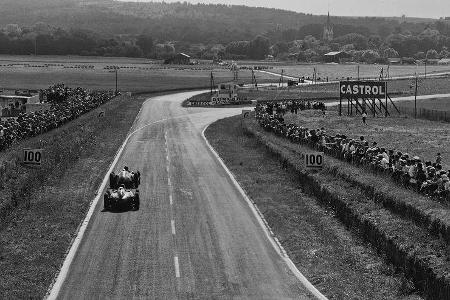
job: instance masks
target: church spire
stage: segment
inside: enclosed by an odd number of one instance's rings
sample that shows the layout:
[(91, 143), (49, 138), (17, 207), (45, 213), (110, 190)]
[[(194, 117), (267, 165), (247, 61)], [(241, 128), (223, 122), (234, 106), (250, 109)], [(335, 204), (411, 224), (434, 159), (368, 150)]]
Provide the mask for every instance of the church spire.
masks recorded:
[(324, 24), (323, 40), (327, 41), (328, 42), (332, 40), (333, 40), (334, 33), (333, 31), (333, 27), (330, 20), (330, 15), (329, 10), (327, 16), (327, 21), (325, 25)]

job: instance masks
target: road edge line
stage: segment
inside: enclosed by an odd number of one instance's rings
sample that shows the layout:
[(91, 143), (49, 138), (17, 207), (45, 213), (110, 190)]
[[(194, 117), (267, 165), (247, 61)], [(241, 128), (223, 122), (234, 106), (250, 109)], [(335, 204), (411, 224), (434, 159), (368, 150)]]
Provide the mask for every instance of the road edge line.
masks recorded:
[(66, 253), (64, 261), (57, 275), (50, 286), (44, 299), (51, 300), (56, 299), (58, 296), (61, 288), (67, 276), (68, 272), (82, 239), (83, 239), (85, 231), (96, 208), (101, 196), (101, 192), (106, 186), (109, 179), (109, 175), (114, 169), (130, 137), (140, 129), (132, 131), (135, 126), (137, 121), (140, 116), (145, 103), (154, 97), (150, 97), (143, 102), (123, 143), (116, 153), (114, 159), (111, 163), (109, 168), (91, 203), (88, 211), (82, 223), (81, 222), (76, 231), (76, 236), (71, 241), (69, 250)]
[(168, 120), (186, 117), (185, 115), (181, 116), (166, 118), (155, 121), (138, 128), (134, 128), (140, 116), (145, 103), (160, 96), (154, 96), (148, 98), (143, 102), (123, 143), (116, 153), (113, 161), (110, 165), (110, 167), (95, 195), (95, 198), (91, 201), (89, 209), (86, 216), (83, 221), (77, 228), (75, 237), (71, 241), (69, 250), (65, 253), (65, 257), (62, 266), (50, 285), (44, 298), (44, 299), (49, 300), (57, 299), (61, 288), (67, 276), (70, 267), (83, 237), (86, 229), (94, 212), (100, 198), (101, 192), (106, 186), (109, 179), (109, 175), (113, 170), (122, 154), (123, 151), (131, 136), (132, 136), (137, 132), (152, 125), (164, 122)]
[(207, 139), (205, 135), (206, 129), (213, 123), (206, 125), (202, 132), (202, 136), (207, 146), (211, 152), (215, 157), (222, 167), (226, 172), (233, 183), (237, 189), (246, 201), (249, 207), (258, 221), (266, 236), (277, 253), (284, 261), (287, 265), (291, 271), (310, 293), (314, 295), (317, 299), (324, 300), (328, 300), (318, 289), (311, 284), (308, 280), (297, 268), (284, 249), (279, 241), (273, 233), (267, 222), (255, 203), (248, 197), (244, 190), (239, 183), (235, 178), (232, 172), (227, 167), (222, 159), (219, 155), (211, 145)]

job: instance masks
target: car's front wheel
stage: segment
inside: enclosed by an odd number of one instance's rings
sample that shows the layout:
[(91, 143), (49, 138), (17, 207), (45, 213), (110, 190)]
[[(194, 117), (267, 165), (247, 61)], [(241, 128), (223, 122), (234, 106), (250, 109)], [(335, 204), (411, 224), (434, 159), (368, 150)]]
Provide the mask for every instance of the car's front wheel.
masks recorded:
[(105, 194), (104, 197), (104, 209), (105, 211), (109, 211), (110, 209), (110, 203), (109, 198), (107, 194)]
[(140, 200), (139, 195), (137, 192), (134, 198), (134, 210), (137, 210), (135, 211), (139, 210), (140, 204)]

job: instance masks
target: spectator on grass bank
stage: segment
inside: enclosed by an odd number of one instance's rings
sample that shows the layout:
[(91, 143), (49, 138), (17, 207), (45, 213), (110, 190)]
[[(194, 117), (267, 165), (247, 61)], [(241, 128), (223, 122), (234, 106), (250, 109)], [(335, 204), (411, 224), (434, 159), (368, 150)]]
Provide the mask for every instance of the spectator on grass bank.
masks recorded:
[(441, 164), (442, 160), (441, 153), (437, 153), (436, 160), (436, 164)]
[(362, 113), (362, 120), (363, 124), (367, 125), (366, 124), (366, 121), (367, 115), (365, 111)]
[(437, 162), (425, 161), (418, 157), (393, 149), (389, 149), (379, 146), (374, 140), (370, 145), (363, 135), (357, 139), (352, 139), (343, 134), (331, 135), (328, 134), (324, 127), (317, 129), (311, 129), (293, 124), (285, 124), (284, 120), (275, 115), (270, 115), (266, 113), (266, 104), (258, 104), (256, 108), (256, 117), (261, 127), (278, 135), (286, 137), (295, 143), (301, 143), (353, 164), (362, 166), (390, 177), (396, 182), (405, 187), (411, 188), (428, 197), (436, 197), (450, 201), (450, 170), (444, 171), (442, 167), (442, 158), (436, 159)]
[(40, 111), (28, 113), (22, 113), (15, 119), (10, 119), (0, 122), (0, 150), (5, 149), (15, 142), (26, 138), (34, 136), (58, 127), (69, 121), (74, 119), (84, 113), (88, 112), (113, 98), (114, 93), (110, 91), (100, 92), (89, 92), (85, 89), (79, 88), (74, 89), (66, 87), (62, 84), (57, 84), (44, 91), (47, 100), (51, 105), (49, 111)]

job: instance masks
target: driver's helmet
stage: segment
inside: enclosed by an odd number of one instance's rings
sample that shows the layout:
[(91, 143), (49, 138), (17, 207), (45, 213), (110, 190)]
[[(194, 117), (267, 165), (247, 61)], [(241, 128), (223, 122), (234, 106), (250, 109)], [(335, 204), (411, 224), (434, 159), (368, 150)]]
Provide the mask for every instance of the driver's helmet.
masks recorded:
[(122, 197), (125, 193), (125, 189), (123, 184), (121, 184), (118, 189), (118, 192)]
[(129, 172), (129, 168), (126, 166), (124, 166), (123, 170)]

